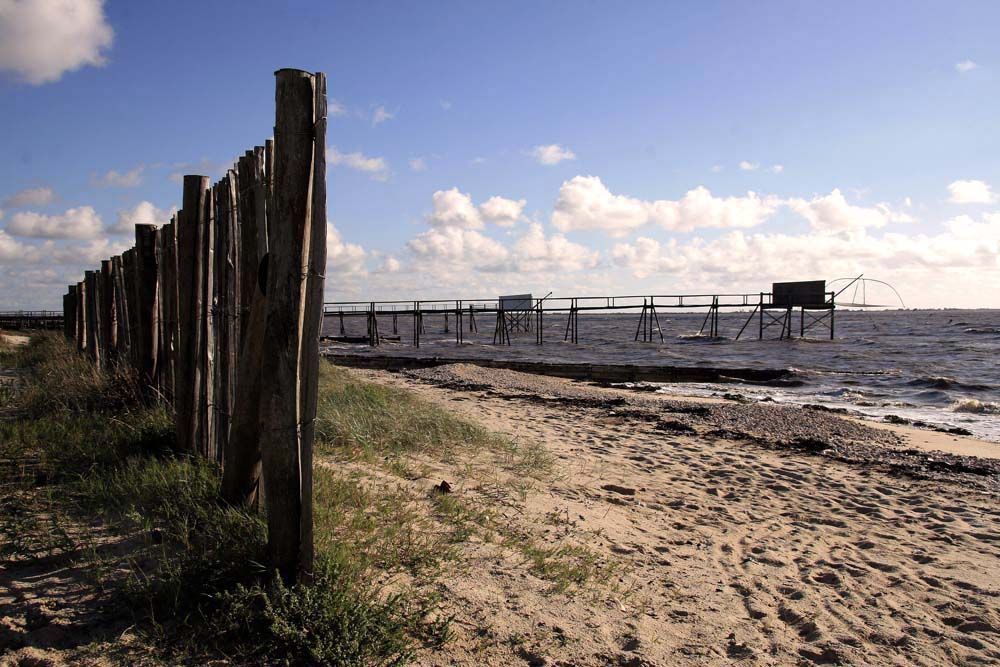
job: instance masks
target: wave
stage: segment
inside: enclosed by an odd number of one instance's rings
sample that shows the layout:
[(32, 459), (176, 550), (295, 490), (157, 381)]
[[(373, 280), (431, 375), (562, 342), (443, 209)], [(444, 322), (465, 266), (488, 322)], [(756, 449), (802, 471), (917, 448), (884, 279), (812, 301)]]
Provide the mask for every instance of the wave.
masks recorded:
[(1000, 403), (986, 401), (982, 401), (975, 399), (963, 399), (953, 403), (948, 407), (951, 412), (978, 414), (1000, 414)]
[(961, 389), (979, 391), (987, 391), (995, 388), (990, 385), (971, 383), (965, 383), (950, 377), (944, 376), (924, 376), (911, 380), (907, 383), (909, 386), (930, 388), (933, 389)]
[(1000, 327), (968, 327), (963, 330), (963, 333), (978, 334), (1000, 334)]

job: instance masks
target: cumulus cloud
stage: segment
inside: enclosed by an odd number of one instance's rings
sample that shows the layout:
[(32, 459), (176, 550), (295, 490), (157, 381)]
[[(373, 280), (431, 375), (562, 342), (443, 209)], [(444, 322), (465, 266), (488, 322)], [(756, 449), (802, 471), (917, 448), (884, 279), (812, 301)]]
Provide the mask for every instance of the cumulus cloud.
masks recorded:
[(869, 227), (879, 228), (893, 222), (905, 223), (914, 221), (908, 214), (896, 211), (884, 203), (869, 207), (856, 206), (849, 204), (839, 189), (835, 189), (828, 195), (815, 197), (809, 200), (794, 198), (787, 201), (788, 206), (806, 219), (814, 230), (823, 233), (854, 233)]
[(977, 68), (978, 64), (971, 60), (967, 59), (966, 60), (959, 62), (955, 64), (955, 69), (961, 73), (965, 73), (973, 70)]
[(51, 255), (56, 262), (69, 266), (80, 267), (78, 272), (81, 277), (84, 269), (93, 269), (99, 266), (101, 261), (123, 253), (133, 245), (133, 241), (119, 241), (106, 238), (92, 240), (86, 243), (68, 245), (51, 249)]
[(114, 33), (104, 14), (103, 0), (0, 0), (0, 69), (14, 72), (23, 80), (32, 85), (39, 85), (59, 80), (64, 73), (89, 65), (102, 67), (106, 62), (105, 52), (112, 44)]
[(452, 263), (473, 264), (482, 270), (500, 270), (509, 258), (509, 252), (505, 246), (475, 230), (458, 226), (450, 225), (435, 227), (420, 234), (407, 243), (407, 248), (421, 264), (435, 272), (450, 271)]
[(377, 106), (372, 114), (372, 127), (376, 126), (381, 123), (391, 119), (395, 117), (395, 113), (387, 111), (384, 106)]
[(771, 172), (777, 174), (781, 174), (784, 170), (784, 166), (780, 164), (774, 164), (770, 169)]
[(517, 270), (527, 272), (573, 272), (595, 267), (598, 263), (599, 253), (585, 246), (570, 241), (560, 234), (547, 237), (541, 225), (533, 222), (524, 235), (514, 243), (514, 253)]
[(344, 166), (351, 169), (369, 174), (373, 180), (385, 181), (388, 177), (388, 165), (385, 159), (381, 157), (369, 157), (360, 152), (342, 153), (335, 146), (327, 149), (327, 158), (332, 165)]
[(141, 184), (145, 165), (138, 165), (132, 169), (123, 173), (114, 170), (110, 170), (101, 175), (95, 174), (91, 176), (91, 185), (95, 187), (109, 187), (128, 188), (135, 187)]
[(998, 198), (992, 191), (990, 185), (981, 180), (957, 180), (948, 185), (949, 195), (949, 201), (953, 203), (966, 204), (993, 203)]
[(376, 269), (376, 273), (397, 273), (402, 269), (402, 265), (400, 261), (393, 256), (390, 255), (383, 258), (383, 259)]
[(172, 215), (176, 212), (176, 207), (169, 210), (158, 209), (151, 202), (142, 201), (133, 208), (119, 211), (116, 223), (109, 231), (113, 233), (126, 234), (133, 234), (135, 225), (140, 224), (149, 224), (160, 226), (169, 223)]
[(410, 170), (418, 172), (426, 170), (427, 166), (425, 158), (421, 157), (410, 158), (409, 162)]
[(514, 200), (496, 196), (492, 197), (479, 206), (475, 205), (470, 195), (463, 193), (456, 187), (447, 190), (435, 191), (432, 196), (433, 211), (425, 218), (432, 227), (458, 227), (468, 229), (483, 229), (487, 222), (506, 227), (514, 225), (522, 216), (526, 200)]
[(102, 226), (101, 218), (91, 206), (82, 206), (69, 209), (59, 215), (46, 215), (33, 212), (19, 212), (14, 214), (6, 227), (7, 231), (13, 235), (27, 237), (57, 239), (88, 239), (93, 238), (101, 232)]
[(554, 165), (567, 160), (574, 160), (576, 157), (575, 153), (567, 147), (564, 147), (557, 144), (551, 144), (549, 145), (540, 145), (536, 146), (531, 150), (531, 154), (540, 164), (547, 165)]
[(349, 276), (358, 275), (365, 273), (366, 251), (359, 245), (344, 241), (339, 231), (335, 226), (328, 222), (327, 227), (327, 275)]
[(527, 201), (523, 199), (517, 200), (508, 199), (498, 196), (493, 196), (479, 206), (480, 213), (484, 219), (497, 225), (503, 227), (512, 227), (523, 215), (523, 211)]
[(612, 193), (597, 176), (577, 176), (561, 185), (551, 222), (559, 231), (588, 230), (601, 230), (613, 236), (621, 236), (649, 224), (656, 224), (673, 231), (685, 232), (700, 228), (752, 227), (760, 224), (773, 214), (779, 202), (773, 198), (764, 198), (751, 191), (746, 196), (721, 198), (713, 196), (707, 188), (700, 186), (689, 191), (679, 200), (661, 200), (649, 201)]
[(738, 163), (739, 169), (746, 171), (752, 171), (756, 170), (760, 167), (760, 163), (755, 163), (744, 160)]
[(0, 260), (4, 263), (31, 263), (37, 261), (39, 256), (38, 250), (33, 246), (27, 245), (18, 241), (4, 230), (0, 230)]
[(40, 186), (42, 187), (29, 188), (21, 190), (13, 194), (4, 200), (2, 205), (6, 207), (15, 208), (33, 206), (37, 207), (51, 204), (55, 199), (55, 193), (51, 187)]
[[(905, 272), (927, 282), (930, 269), (961, 272), (982, 269), (985, 275), (996, 275), (1000, 265), (1000, 213), (983, 216), (980, 221), (963, 215), (945, 222), (938, 233), (908, 235), (890, 232), (875, 236), (863, 230), (852, 236), (816, 234), (748, 233), (738, 230), (709, 241), (697, 237), (681, 245), (672, 239), (668, 244), (642, 236), (633, 243), (617, 244), (611, 251), (612, 262), (640, 278), (661, 274), (692, 276), (713, 285), (757, 285), (773, 277), (832, 277), (855, 274), (862, 270), (890, 274)], [(770, 270), (778, 275), (761, 275)]]

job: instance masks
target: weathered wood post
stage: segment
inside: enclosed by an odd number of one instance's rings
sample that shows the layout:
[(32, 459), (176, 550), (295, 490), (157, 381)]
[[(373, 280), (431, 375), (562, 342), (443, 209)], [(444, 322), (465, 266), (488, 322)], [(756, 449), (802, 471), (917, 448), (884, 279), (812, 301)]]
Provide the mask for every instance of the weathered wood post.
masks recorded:
[(87, 300), (85, 285), (85, 281), (81, 281), (76, 284), (77, 305), (76, 316), (76, 344), (78, 351), (84, 351), (87, 347), (87, 331), (86, 322)]
[(198, 317), (200, 310), (201, 280), (201, 263), (199, 255), (198, 232), (205, 209), (209, 178), (204, 176), (185, 175), (183, 187), (183, 209), (178, 213), (176, 235), (177, 245), (178, 317), (179, 351), (175, 372), (175, 405), (177, 442), (180, 449), (184, 451), (195, 452), (200, 435), (198, 420), (197, 402), (200, 395), (201, 375), (198, 359), (200, 344)]
[(201, 299), (199, 315), (200, 336), (199, 359), (202, 380), (198, 406), (201, 434), (198, 451), (206, 458), (215, 459), (214, 422), (214, 334), (213, 319), (215, 307), (214, 280), (215, 224), (214, 188), (209, 186), (199, 229), (199, 250), (201, 265)]
[(135, 225), (136, 250), (136, 300), (138, 309), (136, 338), (138, 342), (137, 369), (143, 382), (151, 384), (155, 382), (157, 360), (156, 358), (157, 346), (156, 333), (157, 329), (156, 314), (156, 226), (148, 224)]
[(258, 147), (238, 163), (240, 192), (252, 196), (239, 198), (240, 274), (239, 294), (241, 318), (240, 346), (232, 420), (228, 445), (224, 453), (222, 495), (231, 504), (255, 506), (260, 498), (261, 452), (260, 448), (261, 430), (260, 412), (261, 394), (261, 370), (267, 310), (266, 295), (268, 236), (267, 192), (264, 148)]
[(112, 284), (116, 349), (119, 360), (128, 360), (131, 354), (131, 333), (129, 326), (128, 304), (126, 294), (124, 267), (122, 256), (116, 255), (111, 258), (111, 280)]
[(98, 288), (98, 271), (86, 271), (85, 276), (87, 299), (86, 323), (87, 337), (86, 349), (90, 358), (99, 366), (101, 362), (99, 350), (100, 333), (98, 322), (98, 315), (100, 298)]
[(113, 286), (111, 272), (111, 260), (102, 260), (99, 277), (100, 287), (99, 285), (100, 296), (99, 313), (101, 338), (102, 358), (105, 364), (110, 367), (115, 357), (115, 343), (116, 337), (113, 328)]
[(63, 299), (63, 331), (68, 339), (72, 340), (77, 337), (77, 332), (79, 328), (77, 321), (77, 304), (79, 303), (77, 293), (77, 285), (70, 285), (69, 289)]
[(290, 69), (276, 71), (276, 115), (272, 199), (275, 211), (268, 225), (267, 314), (263, 376), (269, 379), (261, 397), (261, 419), (263, 470), (267, 498), (268, 542), (271, 563), (286, 581), (310, 579), (313, 561), (312, 508), (312, 450), (317, 394), (319, 353), (318, 346), (326, 256), (325, 128), (326, 116), (325, 75)]
[(128, 358), (133, 367), (138, 369), (140, 344), (139, 337), (139, 310), (137, 284), (137, 261), (136, 250), (134, 247), (127, 250), (122, 254), (125, 309), (128, 318), (127, 327), (129, 334), (129, 353)]

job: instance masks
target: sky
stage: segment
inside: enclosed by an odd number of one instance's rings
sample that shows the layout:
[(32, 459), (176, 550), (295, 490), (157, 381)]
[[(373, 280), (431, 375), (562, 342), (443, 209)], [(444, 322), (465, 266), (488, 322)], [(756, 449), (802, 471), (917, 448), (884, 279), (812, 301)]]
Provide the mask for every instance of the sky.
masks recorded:
[[(908, 307), (1000, 307), (1000, 2), (445, 2), (155, 2), (83, 0), (0, 0), (0, 309), (58, 308), (67, 285), (132, 244), (135, 223), (164, 224), (180, 203), (183, 174), (222, 176), (239, 154), (271, 136), (274, 114), (274, 70), (292, 67), (327, 73), (329, 90), (327, 295), (330, 300), (489, 298), (501, 293), (580, 295), (760, 292), (777, 280), (830, 280), (861, 274), (894, 284)], [(891, 292), (869, 288), (868, 301), (896, 305)]]

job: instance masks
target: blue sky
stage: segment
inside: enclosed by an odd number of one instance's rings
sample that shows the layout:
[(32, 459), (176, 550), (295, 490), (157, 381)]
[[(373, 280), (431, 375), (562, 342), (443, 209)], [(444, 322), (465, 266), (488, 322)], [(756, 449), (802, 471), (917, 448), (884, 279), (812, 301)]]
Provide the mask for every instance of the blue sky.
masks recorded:
[(452, 3), (186, 3), (0, 0), (0, 211), (0, 308), (56, 306), (67, 282), (129, 241), (114, 229), (136, 221), (164, 222), (180, 200), (179, 173), (206, 173), (216, 179), (236, 155), (269, 136), (273, 120), (273, 71), (284, 66), (327, 72), (331, 99), (329, 193), (331, 298), (439, 296), (480, 297), (511, 289), (545, 293), (763, 289), (774, 279), (832, 278), (859, 272), (894, 282), (912, 306), (1000, 306), (1000, 39), (1000, 4), (994, 2)]

